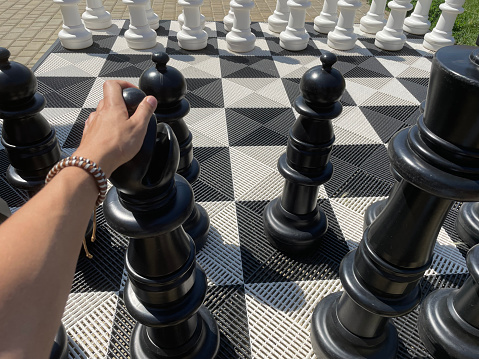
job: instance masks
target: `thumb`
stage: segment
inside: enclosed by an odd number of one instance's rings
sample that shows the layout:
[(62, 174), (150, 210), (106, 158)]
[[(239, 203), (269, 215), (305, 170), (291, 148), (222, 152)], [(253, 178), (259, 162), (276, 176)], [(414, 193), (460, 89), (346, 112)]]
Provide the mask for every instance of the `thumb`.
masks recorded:
[(155, 111), (157, 105), (157, 101), (155, 97), (151, 96), (146, 96), (138, 106), (135, 112), (131, 117), (134, 120), (142, 122), (146, 124), (154, 112), (154, 109)]

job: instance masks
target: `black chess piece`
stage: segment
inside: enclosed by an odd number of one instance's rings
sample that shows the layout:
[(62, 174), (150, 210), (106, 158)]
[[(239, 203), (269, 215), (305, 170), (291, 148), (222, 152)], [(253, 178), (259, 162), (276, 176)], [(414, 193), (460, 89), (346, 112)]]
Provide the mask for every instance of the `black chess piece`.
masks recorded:
[(67, 341), (68, 343), (67, 334), (65, 328), (62, 323), (59, 328), (55, 337), (54, 342), (52, 349), (50, 353), (50, 359), (67, 359), (68, 357), (68, 348)]
[(456, 231), (461, 239), (467, 244), (472, 247), (479, 243), (479, 202), (468, 202), (461, 205), (455, 224)]
[(265, 234), (271, 244), (280, 251), (293, 255), (301, 255), (319, 245), (319, 239), (326, 233), (328, 224), (326, 215), (317, 203), (317, 199), (320, 185), (328, 181), (332, 177), (333, 167), (329, 159), (335, 137), (331, 120), (338, 116), (342, 111), (342, 106), (339, 101), (345, 89), (345, 81), (340, 72), (332, 68), (337, 59), (333, 53), (324, 53), (320, 58), (322, 65), (311, 68), (301, 78), (300, 87), (301, 95), (295, 101), (294, 106), (299, 115), (289, 132), (287, 151), (278, 159), (278, 170), (285, 179), (282, 196), (267, 204), (263, 214)]
[(479, 355), (479, 245), (475, 245), (467, 254), (467, 265), (470, 275), (460, 289), (438, 289), (428, 295), (421, 305), (420, 313), (418, 319), (418, 328), (421, 339), (429, 352), (437, 359), (476, 359)]
[[(155, 113), (158, 123), (166, 123), (172, 128), (179, 143), (180, 149), (180, 158), (177, 173), (184, 177), (190, 184), (194, 183), (197, 179), (200, 173), (200, 166), (197, 160), (193, 155), (192, 135), (187, 126), (183, 118), (187, 115), (190, 110), (190, 104), (185, 98), (187, 87), (186, 81), (183, 75), (177, 69), (166, 65), (170, 58), (166, 53), (162, 52), (152, 54), (152, 59), (155, 65), (143, 72), (139, 80), (139, 88), (148, 95), (152, 95), (157, 99), (158, 103)], [(197, 252), (205, 245), (209, 233), (210, 223), (209, 217), (205, 209), (196, 203), (191, 215), (183, 225), (184, 229), (193, 239), (195, 243)]]
[[(131, 160), (114, 171), (110, 179), (114, 187), (108, 193), (103, 206), (105, 218), (113, 229), (130, 238), (125, 261), (128, 277), (124, 292), (124, 299), (127, 310), (138, 322), (133, 331), (130, 343), (131, 358), (214, 358), (219, 347), (219, 334), (216, 322), (209, 311), (202, 304), (206, 296), (207, 286), (205, 274), (196, 262), (195, 245), (191, 238), (182, 228), (182, 224), (190, 215), (194, 207), (193, 193), (190, 185), (183, 177), (175, 174), (180, 158), (180, 149), (172, 129), (166, 124), (157, 122), (154, 114), (150, 120), (144, 142), (138, 154)], [(146, 94), (137, 89), (128, 89), (122, 93), (131, 115)]]
[(0, 116), (3, 120), (2, 135), (1, 141), (5, 148), (10, 163), (6, 175), (8, 182), (18, 188), (28, 191), (31, 196), (43, 187), (46, 175), (53, 166), (60, 160), (61, 154), (60, 148), (54, 129), (40, 113), (46, 105), (45, 98), (37, 90), (37, 81), (32, 71), (22, 64), (9, 60), (10, 52), (4, 48), (0, 48)]
[(359, 247), (345, 256), (340, 267), (340, 277), (344, 291), (327, 296), (318, 305), (313, 313), (311, 338), (315, 353), (322, 358), (394, 358), (397, 351), (397, 331), (389, 318), (405, 315), (414, 309), (420, 302), (421, 294), (418, 283), (431, 264), (436, 239), (442, 224), (454, 200), (463, 201), (477, 201), (479, 197), (479, 74), (479, 54), (471, 55), (472, 46), (451, 46), (440, 49), (433, 60), (424, 115), (420, 115), (416, 125), (398, 132), (389, 142), (388, 151), (392, 167), (396, 170), (402, 179), (389, 198), (385, 208), (365, 231)]

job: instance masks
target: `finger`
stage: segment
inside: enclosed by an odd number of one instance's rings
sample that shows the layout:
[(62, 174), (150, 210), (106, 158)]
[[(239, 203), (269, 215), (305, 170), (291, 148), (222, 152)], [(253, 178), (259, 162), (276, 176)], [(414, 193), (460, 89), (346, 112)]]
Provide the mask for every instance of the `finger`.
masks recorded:
[(151, 96), (147, 96), (138, 106), (135, 112), (131, 117), (134, 121), (138, 121), (145, 125), (149, 120), (157, 106), (157, 101), (155, 97)]
[(104, 106), (104, 101), (103, 99), (101, 100), (100, 101), (97, 107), (96, 111), (101, 111)]
[(85, 133), (85, 132), (89, 126), (94, 120), (96, 118), (97, 114), (96, 112), (92, 112), (89, 116), (85, 122), (84, 127), (83, 133)]
[(122, 93), (122, 89), (130, 87), (135, 87), (134, 85), (125, 81), (117, 80), (107, 80), (103, 85), (104, 105), (111, 107), (117, 107), (126, 109), (123, 98)]

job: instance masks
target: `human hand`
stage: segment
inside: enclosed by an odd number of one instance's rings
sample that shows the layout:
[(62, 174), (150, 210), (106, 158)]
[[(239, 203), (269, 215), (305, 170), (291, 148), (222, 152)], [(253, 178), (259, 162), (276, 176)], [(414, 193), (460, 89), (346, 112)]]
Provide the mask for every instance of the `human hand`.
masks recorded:
[(95, 112), (91, 113), (85, 124), (81, 142), (74, 155), (81, 156), (97, 163), (104, 172), (108, 179), (112, 172), (121, 165), (134, 157), (139, 150), (143, 142), (149, 120), (157, 105), (157, 100), (152, 96), (148, 96), (142, 101), (133, 115), (129, 118), (122, 94), (122, 89), (135, 86), (125, 81), (115, 80), (109, 80), (104, 83), (103, 88), (104, 97), (100, 102)]

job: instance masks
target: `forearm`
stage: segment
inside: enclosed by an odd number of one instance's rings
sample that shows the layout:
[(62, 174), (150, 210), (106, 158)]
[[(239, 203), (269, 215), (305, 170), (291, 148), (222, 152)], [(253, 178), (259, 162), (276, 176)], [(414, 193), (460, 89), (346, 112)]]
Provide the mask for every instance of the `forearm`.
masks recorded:
[[(68, 296), (82, 240), (98, 194), (98, 188), (91, 175), (79, 168), (70, 167), (64, 169), (43, 189), (20, 209), (0, 227), (0, 249), (2, 256), (0, 263), (0, 337), (0, 358), (47, 358)], [(18, 355), (10, 356), (5, 351), (18, 350)]]

